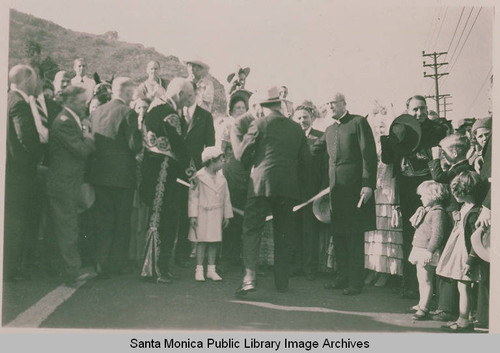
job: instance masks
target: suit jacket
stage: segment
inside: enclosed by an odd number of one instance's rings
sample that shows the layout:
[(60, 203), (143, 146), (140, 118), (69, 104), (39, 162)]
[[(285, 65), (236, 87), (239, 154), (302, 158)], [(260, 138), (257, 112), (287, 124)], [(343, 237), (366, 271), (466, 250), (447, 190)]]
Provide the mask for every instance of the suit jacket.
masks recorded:
[[(328, 172), (328, 165), (325, 161), (325, 157), (318, 155), (312, 157), (312, 167), (309, 172), (311, 177), (311, 190), (314, 195), (320, 191), (321, 191), (321, 182), (324, 177)], [(318, 130), (312, 128), (307, 136), (307, 141), (311, 154), (313, 149), (313, 145), (322, 137), (324, 133)]]
[(42, 165), (46, 167), (49, 163), (50, 130), (53, 122), (56, 118), (61, 112), (63, 108), (60, 104), (49, 98), (45, 97), (45, 103), (47, 110), (47, 116), (49, 132), (49, 144), (44, 144), (43, 149)]
[(191, 157), (187, 148), (183, 133), (188, 128), (185, 124), (185, 120), (180, 117), (177, 112), (168, 102), (155, 107), (145, 115), (144, 122), (145, 130), (145, 145), (144, 156), (141, 168), (142, 178), (140, 189), (141, 200), (148, 205), (152, 206), (158, 182), (161, 166), (166, 157), (168, 158), (167, 177), (164, 193), (164, 206), (171, 207), (179, 207), (180, 188), (186, 188), (175, 182), (177, 178), (188, 180), (186, 172), (190, 165)]
[(375, 229), (375, 203), (374, 196), (358, 209), (357, 205), (360, 198), (361, 187), (369, 187), (375, 190), (376, 186), (377, 162), (376, 148), (372, 131), (368, 123), (364, 117), (347, 113), (340, 121), (329, 126), (322, 137), (312, 147), (313, 155), (320, 155), (327, 151), (329, 158), (330, 197), (332, 210), (332, 224), (338, 232), (365, 231)]
[(483, 180), (486, 184), (487, 192), (486, 190), (486, 195), (483, 200), (482, 203), (483, 206), (491, 210), (491, 184), (490, 180), (491, 176), (491, 164), (492, 142), (492, 137), (490, 136), (483, 150), (483, 156), (484, 162), (482, 166), (480, 171), (480, 175)]
[(311, 169), (311, 157), (305, 136), (299, 125), (285, 117), (280, 113), (274, 112), (267, 116), (253, 121), (243, 139), (241, 147), (243, 161), (251, 161), (252, 169), (250, 175), (248, 197), (284, 197), (294, 199), (300, 199), (308, 196), (308, 192), (301, 192), (301, 189), (309, 191), (307, 176), (303, 172)]
[(74, 200), (78, 197), (83, 180), (87, 158), (95, 149), (94, 142), (90, 139), (84, 137), (80, 127), (70, 112), (64, 109), (53, 121), (50, 131), (49, 167), (47, 174), (47, 195), (54, 197), (68, 197)]
[(137, 114), (123, 102), (116, 99), (114, 99), (98, 107), (91, 115), (92, 129), (94, 133), (96, 150), (90, 161), (90, 168), (89, 179), (91, 183), (96, 185), (132, 189), (136, 189), (136, 156), (142, 146), (142, 134), (137, 125)]
[(215, 132), (212, 114), (208, 111), (198, 105), (197, 105), (191, 118), (187, 126), (187, 131), (185, 138), (186, 145), (197, 170), (201, 169), (201, 155), (205, 147), (211, 146), (215, 146)]
[(16, 183), (33, 182), (36, 175), (37, 165), (40, 161), (42, 156), (42, 151), (39, 136), (35, 126), (34, 119), (29, 105), (18, 92), (10, 91), (8, 94), (8, 111), (7, 134), (7, 149), (6, 172), (6, 183)]

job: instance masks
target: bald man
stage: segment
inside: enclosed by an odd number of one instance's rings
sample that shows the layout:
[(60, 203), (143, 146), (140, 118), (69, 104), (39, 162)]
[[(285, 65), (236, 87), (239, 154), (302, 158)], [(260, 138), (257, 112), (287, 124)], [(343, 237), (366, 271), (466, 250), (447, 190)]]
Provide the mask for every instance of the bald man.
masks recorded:
[(90, 182), (95, 186), (96, 198), (95, 205), (98, 230), (98, 235), (96, 241), (97, 272), (104, 278), (108, 277), (111, 272), (128, 272), (130, 268), (127, 257), (130, 234), (130, 221), (134, 191), (136, 187), (136, 156), (142, 147), (142, 133), (138, 128), (137, 115), (129, 106), (136, 85), (127, 77), (116, 77), (112, 85), (112, 100), (100, 106), (91, 114), (92, 130), (95, 137), (95, 143), (96, 151), (90, 161)]
[[(184, 137), (187, 131), (187, 122), (178, 114), (184, 107), (188, 107), (194, 104), (195, 98), (193, 86), (189, 80), (181, 78), (174, 78), (167, 88), (166, 94), (162, 99), (164, 103), (156, 106), (146, 115), (144, 123), (146, 131), (144, 157), (142, 165), (142, 182), (140, 188), (141, 199), (151, 208), (151, 217), (149, 225), (147, 243), (147, 252), (141, 276), (162, 284), (171, 283), (174, 277), (169, 267), (170, 258), (176, 237), (180, 218), (181, 207), (184, 203), (182, 198), (186, 196), (186, 187), (177, 183), (177, 178), (188, 181), (195, 169), (190, 167), (191, 159)], [(160, 241), (159, 246), (156, 240)]]
[(38, 79), (34, 69), (27, 65), (16, 65), (9, 71), (10, 90), (8, 94), (7, 154), (5, 184), (5, 217), (4, 240), (4, 279), (15, 281), (28, 278), (21, 268), (21, 256), (28, 234), (32, 203), (32, 195), (38, 191), (34, 188), (37, 169), (37, 164), (41, 161), (42, 153), (40, 139), (29, 103), (29, 96), (36, 94)]
[(325, 133), (312, 147), (312, 155), (321, 155), (327, 153), (329, 160), (330, 199), (332, 214), (332, 227), (337, 266), (337, 277), (331, 282), (325, 284), (326, 289), (343, 289), (343, 295), (355, 295), (360, 293), (363, 285), (364, 259), (364, 232), (375, 229), (376, 222), (375, 205), (373, 194), (376, 185), (377, 157), (373, 133), (366, 119), (362, 116), (350, 114), (346, 108), (346, 100), (343, 94), (337, 92), (327, 104), (334, 123), (326, 129)]

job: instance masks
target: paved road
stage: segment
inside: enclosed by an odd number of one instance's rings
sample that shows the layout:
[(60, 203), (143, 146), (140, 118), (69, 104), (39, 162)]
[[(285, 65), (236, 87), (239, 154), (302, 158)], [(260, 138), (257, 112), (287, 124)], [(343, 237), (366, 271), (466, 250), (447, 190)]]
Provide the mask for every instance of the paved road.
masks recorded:
[[(4, 285), (3, 312), (3, 326), (19, 322), (20, 314), (34, 308), (28, 315), (36, 322), (36, 316), (48, 310), (37, 326), (47, 328), (106, 328), (129, 329), (232, 330), (312, 331), (429, 332), (439, 332), (440, 323), (431, 321), (423, 322), (413, 322), (405, 310), (416, 302), (409, 300), (403, 300), (394, 295), (389, 288), (366, 287), (360, 296), (344, 297), (340, 291), (329, 291), (322, 288), (324, 279), (320, 278), (311, 282), (302, 277), (291, 278), (289, 293), (277, 293), (274, 288), (272, 274), (260, 279), (257, 291), (248, 295), (245, 299), (237, 299), (233, 294), (241, 278), (241, 271), (235, 267), (225, 273), (223, 282), (194, 282), (194, 269), (175, 269), (180, 278), (170, 285), (158, 285), (142, 281), (135, 275), (123, 275), (104, 280), (92, 279), (72, 293), (65, 293), (70, 299), (62, 298), (59, 280), (41, 275), (28, 282)], [(47, 299), (37, 307), (33, 306), (43, 297), (55, 289), (54, 294), (62, 304), (49, 310), (54, 298)]]

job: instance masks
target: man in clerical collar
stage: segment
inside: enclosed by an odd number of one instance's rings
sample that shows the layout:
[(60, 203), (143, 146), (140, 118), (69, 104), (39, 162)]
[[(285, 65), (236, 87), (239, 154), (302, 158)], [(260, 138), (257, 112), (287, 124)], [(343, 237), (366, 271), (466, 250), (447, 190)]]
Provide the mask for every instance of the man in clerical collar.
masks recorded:
[(363, 286), (364, 258), (364, 232), (375, 229), (376, 225), (375, 210), (375, 204), (373, 194), (376, 185), (377, 163), (377, 154), (372, 130), (363, 116), (350, 114), (346, 109), (346, 99), (342, 93), (336, 93), (327, 104), (334, 123), (327, 128), (324, 135), (312, 146), (312, 156), (320, 156), (327, 152), (329, 159), (330, 203), (332, 212), (331, 218), (334, 246), (336, 250), (338, 270), (336, 277), (332, 281), (325, 284), (326, 289), (344, 289), (343, 295), (354, 295), (359, 294)]

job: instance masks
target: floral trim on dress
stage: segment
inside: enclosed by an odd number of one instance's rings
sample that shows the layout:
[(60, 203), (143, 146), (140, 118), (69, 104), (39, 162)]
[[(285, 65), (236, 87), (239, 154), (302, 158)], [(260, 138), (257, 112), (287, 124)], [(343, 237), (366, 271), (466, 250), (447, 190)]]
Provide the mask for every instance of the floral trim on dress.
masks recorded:
[(155, 197), (153, 201), (152, 213), (150, 218), (149, 227), (146, 235), (145, 258), (141, 274), (142, 277), (161, 277), (161, 272), (159, 266), (160, 242), (158, 229), (160, 221), (160, 215), (163, 203), (163, 198), (165, 191), (165, 184), (167, 177), (167, 171), (169, 158), (167, 155), (162, 162), (161, 166), (155, 191)]

